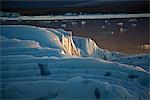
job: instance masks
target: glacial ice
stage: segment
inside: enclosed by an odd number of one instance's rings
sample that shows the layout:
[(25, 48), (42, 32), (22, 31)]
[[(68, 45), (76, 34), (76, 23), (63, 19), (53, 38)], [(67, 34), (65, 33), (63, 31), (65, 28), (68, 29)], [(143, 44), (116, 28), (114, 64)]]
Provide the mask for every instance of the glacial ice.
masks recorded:
[(150, 91), (149, 90), (149, 79), (150, 73), (148, 69), (149, 67), (149, 54), (141, 55), (136, 55), (132, 56), (116, 52), (112, 52), (99, 48), (93, 40), (87, 38), (79, 37), (72, 36), (71, 32), (68, 32), (62, 29), (41, 28), (41, 27), (18, 25), (1, 25), (1, 34), (0, 38), (1, 44), (1, 55), (0, 53), (1, 61), (0, 71), (1, 73), (1, 99), (7, 99), (12, 100), (16, 99), (41, 100), (39, 99), (55, 100), (66, 99), (70, 100), (74, 99), (79, 100), (107, 100), (109, 99), (114, 100), (118, 99), (125, 100), (148, 100)]

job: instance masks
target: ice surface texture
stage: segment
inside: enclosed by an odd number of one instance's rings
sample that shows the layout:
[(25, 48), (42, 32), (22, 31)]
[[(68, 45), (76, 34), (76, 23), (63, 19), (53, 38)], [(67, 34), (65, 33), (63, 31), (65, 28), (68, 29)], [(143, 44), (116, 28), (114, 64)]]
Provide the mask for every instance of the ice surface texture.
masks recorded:
[(1, 67), (1, 99), (7, 99), (12, 100), (17, 99), (40, 100), (40, 99), (59, 100), (67, 99), (69, 100), (73, 99), (78, 100), (107, 100), (109, 99), (114, 100), (118, 99), (125, 100), (149, 100), (149, 75), (150, 75), (148, 67), (149, 56), (148, 54), (142, 55), (136, 55), (132, 56), (116, 52), (110, 52), (106, 50), (99, 48), (93, 40), (86, 38), (80, 37), (76, 37), (72, 36), (71, 32), (66, 31), (62, 29), (41, 28), (33, 26), (13, 25), (1, 25), (1, 34), (0, 38), (1, 42)]

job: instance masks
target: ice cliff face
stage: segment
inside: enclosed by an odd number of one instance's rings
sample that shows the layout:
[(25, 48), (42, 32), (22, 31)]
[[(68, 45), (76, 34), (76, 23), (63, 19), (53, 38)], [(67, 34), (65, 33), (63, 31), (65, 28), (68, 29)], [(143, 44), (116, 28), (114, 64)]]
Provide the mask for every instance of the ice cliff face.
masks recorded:
[(92, 40), (88, 38), (79, 37), (75, 37), (74, 35), (73, 39), (75, 43), (75, 44), (80, 51), (81, 56), (86, 57), (92, 57), (104, 59), (106, 60), (111, 59), (112, 55), (112, 53), (104, 49), (99, 48), (95, 42), (95, 41)]
[(58, 36), (62, 44), (63, 50), (70, 55), (74, 55), (84, 57), (91, 57), (100, 58), (105, 60), (109, 60), (113, 58), (116, 58), (121, 57), (126, 55), (120, 53), (114, 52), (113, 53), (108, 51), (108, 50), (103, 49), (99, 48), (95, 42), (96, 41), (91, 40), (93, 39), (88, 38), (73, 36), (72, 37), (72, 32), (63, 30), (64, 29), (47, 29), (52, 32)]
[(62, 29), (40, 28), (41, 27), (28, 26), (16, 25), (18, 26), (12, 25), (2, 25), (1, 28), (2, 32), (1, 32), (3, 36), (10, 38), (14, 39), (13, 38), (25, 40), (33, 40), (38, 43), (39, 43), (40, 46), (45, 47), (51, 48), (60, 49), (60, 51), (65, 53), (65, 54), (77, 56), (88, 57), (94, 57), (103, 59), (108, 60), (114, 57), (118, 56), (120, 55), (116, 53), (112, 53), (106, 50), (99, 48), (94, 41), (88, 38), (85, 38), (72, 36), (72, 32), (66, 31)]
[(75, 43), (75, 45), (76, 45), (79, 50), (80, 48), (81, 55), (85, 57), (93, 54), (93, 52), (95, 52), (98, 48), (98, 47), (94, 41), (88, 38), (79, 37), (75, 37), (74, 35), (73, 39)]
[(58, 36), (62, 44), (63, 49), (67, 54), (71, 55), (80, 56), (80, 53), (76, 47), (76, 46), (73, 41), (72, 36), (72, 32), (63, 30), (64, 29), (56, 29), (58, 30), (54, 29), (47, 29), (52, 32)]

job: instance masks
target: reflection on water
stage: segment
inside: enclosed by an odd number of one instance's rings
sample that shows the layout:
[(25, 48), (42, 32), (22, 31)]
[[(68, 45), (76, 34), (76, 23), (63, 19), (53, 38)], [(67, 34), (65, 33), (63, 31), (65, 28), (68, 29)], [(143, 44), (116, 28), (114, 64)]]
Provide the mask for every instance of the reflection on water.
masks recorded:
[(71, 30), (73, 33), (73, 35), (86, 37), (91, 38), (96, 41), (96, 42), (99, 46), (99, 47), (107, 49), (113, 51), (118, 51), (126, 53), (146, 53), (150, 50), (142, 47), (144, 44), (149, 45), (149, 18), (138, 18), (134, 19), (110, 19), (104, 20), (106, 19), (100, 20), (64, 20), (46, 21), (18, 21), (20, 22), (12, 21), (4, 21), (0, 23), (5, 24), (22, 24), (39, 26), (44, 27), (58, 28), (62, 28), (66, 30)]

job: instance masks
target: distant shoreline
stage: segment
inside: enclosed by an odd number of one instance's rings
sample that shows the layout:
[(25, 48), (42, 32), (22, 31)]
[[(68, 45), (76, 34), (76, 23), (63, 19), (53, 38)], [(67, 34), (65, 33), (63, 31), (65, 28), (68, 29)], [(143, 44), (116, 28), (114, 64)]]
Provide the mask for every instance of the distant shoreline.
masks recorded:
[(44, 16), (20, 16), (15, 18), (9, 17), (0, 17), (0, 20), (7, 20), (5, 21), (9, 20), (7, 21), (12, 20), (36, 20), (34, 21), (38, 20), (36, 21), (41, 20), (62, 20), (69, 19), (67, 20), (78, 19), (108, 19), (123, 18), (148, 18), (150, 17), (150, 13), (143, 13), (139, 14), (101, 14), (103, 15), (99, 14), (95, 14), (91, 15), (93, 14), (81, 15), (74, 15), (76, 16), (70, 15), (66, 15), (68, 16), (63, 15), (59, 15), (49, 16), (50, 15)]

